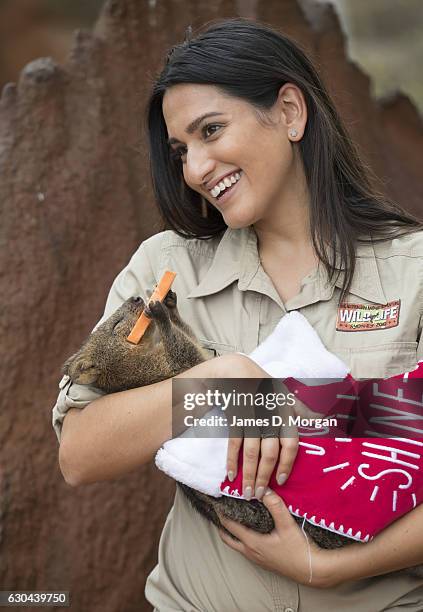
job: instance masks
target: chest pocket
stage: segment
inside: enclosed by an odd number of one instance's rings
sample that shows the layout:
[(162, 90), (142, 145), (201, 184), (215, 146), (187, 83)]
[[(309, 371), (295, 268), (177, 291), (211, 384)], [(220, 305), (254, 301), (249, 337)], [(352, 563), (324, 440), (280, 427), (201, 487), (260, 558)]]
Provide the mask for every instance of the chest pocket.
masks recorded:
[(406, 372), (414, 368), (417, 362), (417, 342), (396, 342), (353, 349), (346, 349), (345, 352), (341, 351), (339, 355), (344, 361), (350, 365), (352, 376), (356, 378), (386, 378)]
[(200, 338), (199, 341), (203, 349), (206, 353), (211, 358), (225, 354), (230, 353), (236, 352), (237, 349), (234, 346), (220, 343)]

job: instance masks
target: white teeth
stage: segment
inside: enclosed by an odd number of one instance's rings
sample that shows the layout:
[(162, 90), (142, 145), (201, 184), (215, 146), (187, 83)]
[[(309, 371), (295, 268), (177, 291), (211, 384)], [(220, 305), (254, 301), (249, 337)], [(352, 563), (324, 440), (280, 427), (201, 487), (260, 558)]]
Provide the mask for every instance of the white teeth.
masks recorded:
[(223, 178), (214, 188), (210, 190), (211, 195), (216, 198), (219, 194), (227, 188), (230, 187), (238, 181), (241, 177), (241, 173), (237, 172), (229, 176)]

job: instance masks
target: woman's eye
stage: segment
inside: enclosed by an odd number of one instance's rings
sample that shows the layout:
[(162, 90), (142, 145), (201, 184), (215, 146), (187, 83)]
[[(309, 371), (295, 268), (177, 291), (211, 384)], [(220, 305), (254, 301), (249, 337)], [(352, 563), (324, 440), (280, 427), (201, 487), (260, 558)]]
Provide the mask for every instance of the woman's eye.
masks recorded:
[[(213, 135), (217, 130), (213, 129), (215, 128), (219, 129), (221, 126), (217, 124), (206, 124), (203, 128), (203, 135), (206, 137)], [(208, 131), (211, 130), (211, 132)]]
[[(171, 149), (170, 156), (172, 160), (184, 162), (183, 158), (187, 155), (187, 151), (186, 147), (179, 147), (175, 149)], [(206, 124), (202, 129), (203, 137), (207, 138), (215, 133), (221, 126), (217, 124)]]

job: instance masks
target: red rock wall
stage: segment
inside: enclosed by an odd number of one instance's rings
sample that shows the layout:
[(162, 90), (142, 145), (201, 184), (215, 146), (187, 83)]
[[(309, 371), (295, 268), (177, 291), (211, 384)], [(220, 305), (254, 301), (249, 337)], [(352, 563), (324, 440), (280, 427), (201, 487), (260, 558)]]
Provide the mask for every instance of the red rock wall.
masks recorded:
[(150, 191), (147, 154), (140, 126), (151, 76), (160, 67), (165, 48), (182, 39), (187, 24), (199, 25), (211, 19), (245, 14), (275, 25), (296, 38), (318, 61), (341, 113), (375, 171), (384, 179), (387, 192), (409, 209), (421, 214), (422, 188), (418, 165), (422, 144), (422, 125), (414, 106), (402, 96), (381, 107), (370, 99), (368, 79), (345, 59), (344, 43), (339, 25), (331, 9), (321, 13), (311, 26), (294, 0), (249, 2), (190, 0), (183, 3), (170, 0), (159, 2), (153, 9), (146, 0), (108, 0), (94, 33), (76, 33), (70, 57), (62, 67), (46, 59), (34, 61), (23, 70), (18, 83), (5, 88), (0, 103), (0, 201), (2, 205), (0, 279), (2, 306), (0, 322), (1, 354), (0, 463), (0, 583), (4, 589), (69, 589), (74, 612), (130, 612), (150, 609), (143, 597), (145, 577), (155, 562), (158, 538), (172, 499), (173, 484), (149, 465), (116, 482), (97, 484), (74, 489), (65, 484), (58, 468), (58, 445), (50, 423), (62, 361), (80, 344), (102, 312), (108, 288), (141, 240), (161, 229)]

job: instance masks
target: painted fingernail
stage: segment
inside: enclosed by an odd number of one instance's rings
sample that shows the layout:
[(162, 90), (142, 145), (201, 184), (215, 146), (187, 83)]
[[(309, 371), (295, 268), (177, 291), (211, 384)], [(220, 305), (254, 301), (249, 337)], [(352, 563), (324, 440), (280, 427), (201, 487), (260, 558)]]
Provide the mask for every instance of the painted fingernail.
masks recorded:
[(258, 499), (260, 499), (263, 497), (265, 490), (266, 489), (262, 486), (258, 486), (255, 493), (255, 497)]
[(286, 481), (287, 479), (287, 475), (286, 473), (282, 473), (277, 476), (277, 482), (279, 485), (283, 485)]
[(228, 471), (228, 478), (231, 482), (233, 481), (235, 476), (234, 477), (234, 472), (232, 471)]
[(251, 499), (252, 495), (252, 488), (251, 486), (247, 486), (245, 489), (244, 494), (245, 499), (248, 501)]
[(271, 489), (268, 487), (265, 493), (265, 496), (270, 495), (272, 493), (272, 489)]

